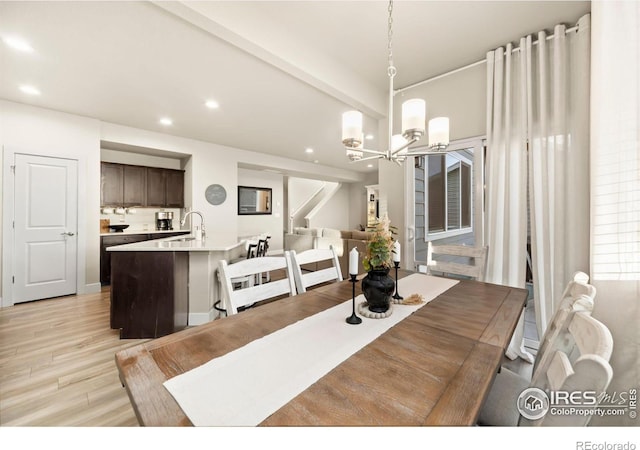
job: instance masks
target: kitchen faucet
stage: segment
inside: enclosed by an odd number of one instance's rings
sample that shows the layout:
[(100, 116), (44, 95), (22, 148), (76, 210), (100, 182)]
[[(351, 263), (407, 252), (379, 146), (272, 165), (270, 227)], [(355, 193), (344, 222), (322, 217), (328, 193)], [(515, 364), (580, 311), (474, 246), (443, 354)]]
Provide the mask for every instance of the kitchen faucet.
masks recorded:
[(181, 226), (184, 226), (186, 222), (187, 217), (192, 214), (196, 214), (200, 216), (201, 222), (201, 226), (202, 236), (204, 239), (205, 235), (205, 224), (204, 219), (201, 213), (197, 211), (190, 211), (186, 213), (185, 213), (180, 222)]

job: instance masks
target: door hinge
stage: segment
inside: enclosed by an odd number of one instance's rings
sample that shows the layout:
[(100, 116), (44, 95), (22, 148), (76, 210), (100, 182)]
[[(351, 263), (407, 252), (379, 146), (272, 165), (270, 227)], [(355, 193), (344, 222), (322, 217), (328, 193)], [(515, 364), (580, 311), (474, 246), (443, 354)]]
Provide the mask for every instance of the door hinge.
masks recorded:
[(12, 282), (14, 285), (15, 281), (15, 276), (12, 276)]
[(11, 171), (14, 175), (15, 173), (16, 166), (15, 165), (11, 165), (10, 168)]

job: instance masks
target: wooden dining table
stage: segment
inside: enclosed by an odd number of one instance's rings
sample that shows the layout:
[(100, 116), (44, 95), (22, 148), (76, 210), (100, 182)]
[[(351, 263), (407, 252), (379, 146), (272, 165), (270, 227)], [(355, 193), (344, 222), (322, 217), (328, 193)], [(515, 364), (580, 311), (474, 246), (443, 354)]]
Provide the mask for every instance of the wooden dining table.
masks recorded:
[[(433, 425), (457, 426), (474, 424), (500, 365), (527, 298), (527, 290), (469, 280), (462, 280), (394, 326), (333, 369), (264, 420), (260, 426), (410, 426)], [(121, 380), (128, 394), (139, 423), (145, 426), (191, 426), (191, 422), (166, 388), (164, 382), (294, 323), (352, 298), (352, 282), (344, 280), (243, 311), (237, 314), (143, 343), (118, 352), (115, 357)], [(360, 282), (356, 282), (356, 295), (361, 294)], [(399, 271), (399, 279), (411, 273)]]

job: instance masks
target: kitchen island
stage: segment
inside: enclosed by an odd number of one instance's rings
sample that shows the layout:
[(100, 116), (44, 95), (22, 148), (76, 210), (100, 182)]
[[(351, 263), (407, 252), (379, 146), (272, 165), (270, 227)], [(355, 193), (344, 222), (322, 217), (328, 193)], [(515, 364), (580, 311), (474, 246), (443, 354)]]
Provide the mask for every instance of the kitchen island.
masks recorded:
[(245, 245), (232, 235), (217, 235), (197, 241), (193, 236), (180, 236), (132, 243), (106, 248), (111, 255), (111, 328), (120, 329), (120, 338), (154, 338), (169, 334), (189, 326), (202, 324), (215, 319), (218, 314), (214, 307), (220, 292), (217, 276), (218, 261), (224, 259), (228, 261), (240, 257), (245, 251)]
[(106, 232), (100, 234), (100, 279), (101, 285), (109, 285), (111, 276), (111, 264), (110, 260), (111, 254), (106, 249), (113, 246), (120, 245), (149, 240), (159, 239), (189, 234), (189, 230), (155, 230), (151, 231), (147, 230), (131, 229), (128, 228), (119, 232)]

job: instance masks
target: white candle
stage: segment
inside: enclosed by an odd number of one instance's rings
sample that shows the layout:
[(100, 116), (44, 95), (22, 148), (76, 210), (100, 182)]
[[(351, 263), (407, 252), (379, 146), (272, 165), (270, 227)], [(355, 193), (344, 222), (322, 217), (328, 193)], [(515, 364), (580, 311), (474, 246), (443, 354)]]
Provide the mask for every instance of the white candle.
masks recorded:
[(393, 246), (393, 261), (396, 262), (400, 262), (401, 260), (401, 250), (400, 245), (398, 241), (395, 241), (394, 245)]
[(357, 275), (358, 273), (358, 252), (355, 246), (349, 254), (349, 273), (352, 275)]

